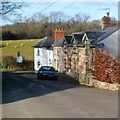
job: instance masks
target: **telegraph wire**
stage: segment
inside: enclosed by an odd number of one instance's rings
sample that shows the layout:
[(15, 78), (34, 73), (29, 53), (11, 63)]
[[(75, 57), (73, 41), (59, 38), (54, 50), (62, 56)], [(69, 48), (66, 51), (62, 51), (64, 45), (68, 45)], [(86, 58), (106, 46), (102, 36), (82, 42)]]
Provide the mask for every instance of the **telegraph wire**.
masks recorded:
[(52, 3), (45, 8), (43, 9), (39, 12), (30, 17), (31, 18), (26, 19), (26, 21), (29, 20), (39, 14), (40, 14), (47, 9), (56, 3), (58, 0), (56, 0), (56, 1)]
[(99, 11), (100, 8), (101, 10), (102, 5), (99, 3), (98, 7), (99, 9), (97, 9), (94, 13), (94, 17), (92, 17), (92, 20), (94, 20), (96, 16), (98, 11)]
[[(29, 20), (35, 16), (42, 13), (44, 11), (56, 3), (58, 0), (56, 0), (56, 1), (52, 3), (45, 8), (39, 12), (30, 17), (31, 18), (26, 19), (26, 21)], [(66, 9), (75, 3), (76, 2), (73, 2), (71, 3), (63, 8), (64, 9), (59, 10), (59, 12), (60, 12)]]
[(71, 3), (62, 9), (58, 11), (60, 12), (66, 9), (75, 3), (77, 2), (73, 2)]

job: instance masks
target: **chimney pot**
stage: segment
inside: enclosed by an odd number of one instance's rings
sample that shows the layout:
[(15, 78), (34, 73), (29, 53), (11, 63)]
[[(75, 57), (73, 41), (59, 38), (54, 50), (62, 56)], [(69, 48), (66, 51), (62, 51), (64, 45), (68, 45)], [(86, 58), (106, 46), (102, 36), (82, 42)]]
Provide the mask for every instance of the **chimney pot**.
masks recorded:
[(58, 40), (62, 38), (63, 36), (64, 38), (64, 30), (61, 28), (56, 28), (55, 33), (54, 31), (54, 36), (55, 40)]

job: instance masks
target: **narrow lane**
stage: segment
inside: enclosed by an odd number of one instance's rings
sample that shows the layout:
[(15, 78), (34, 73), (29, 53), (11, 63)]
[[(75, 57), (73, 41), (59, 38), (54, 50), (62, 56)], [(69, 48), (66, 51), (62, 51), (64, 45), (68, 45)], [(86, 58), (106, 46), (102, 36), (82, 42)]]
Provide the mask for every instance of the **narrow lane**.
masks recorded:
[(76, 84), (66, 82), (62, 81), (48, 80), (38, 80), (36, 79), (36, 75), (32, 72), (3, 72), (3, 103), (2, 107), (3, 111), (3, 118), (117, 118), (118, 116), (118, 93), (115, 91), (102, 90), (95, 88), (88, 87)]

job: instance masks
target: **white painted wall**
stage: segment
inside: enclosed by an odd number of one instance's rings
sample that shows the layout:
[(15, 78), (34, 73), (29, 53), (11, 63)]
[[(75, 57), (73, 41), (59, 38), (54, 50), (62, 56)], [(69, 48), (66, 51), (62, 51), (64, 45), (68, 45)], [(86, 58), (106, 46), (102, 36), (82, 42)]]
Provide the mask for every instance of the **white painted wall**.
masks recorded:
[[(36, 74), (37, 72), (41, 66), (53, 66), (52, 62), (53, 64), (53, 50), (48, 50), (45, 48), (34, 48), (34, 69)], [(39, 55), (38, 53), (39, 50)]]
[[(102, 41), (99, 43), (104, 43), (105, 45), (105, 50), (109, 51), (112, 56), (117, 56), (118, 54), (118, 31), (115, 32), (108, 37), (106, 38)], [(120, 33), (120, 30), (119, 31)]]

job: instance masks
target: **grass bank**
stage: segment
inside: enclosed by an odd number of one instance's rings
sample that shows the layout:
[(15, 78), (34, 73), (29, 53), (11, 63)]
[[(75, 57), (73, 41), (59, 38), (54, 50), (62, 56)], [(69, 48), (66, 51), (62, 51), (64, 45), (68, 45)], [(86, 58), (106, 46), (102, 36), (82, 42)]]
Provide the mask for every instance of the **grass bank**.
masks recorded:
[(9, 56), (7, 55), (11, 56), (16, 57), (18, 51), (20, 51), (21, 55), (22, 56), (26, 59), (31, 60), (33, 60), (34, 56), (34, 48), (31, 46), (33, 45), (39, 41), (41, 40), (39, 39), (30, 39), (26, 40), (16, 40), (2, 41), (2, 43), (0, 44), (2, 44), (0, 48), (0, 51), (2, 51), (2, 56)]

